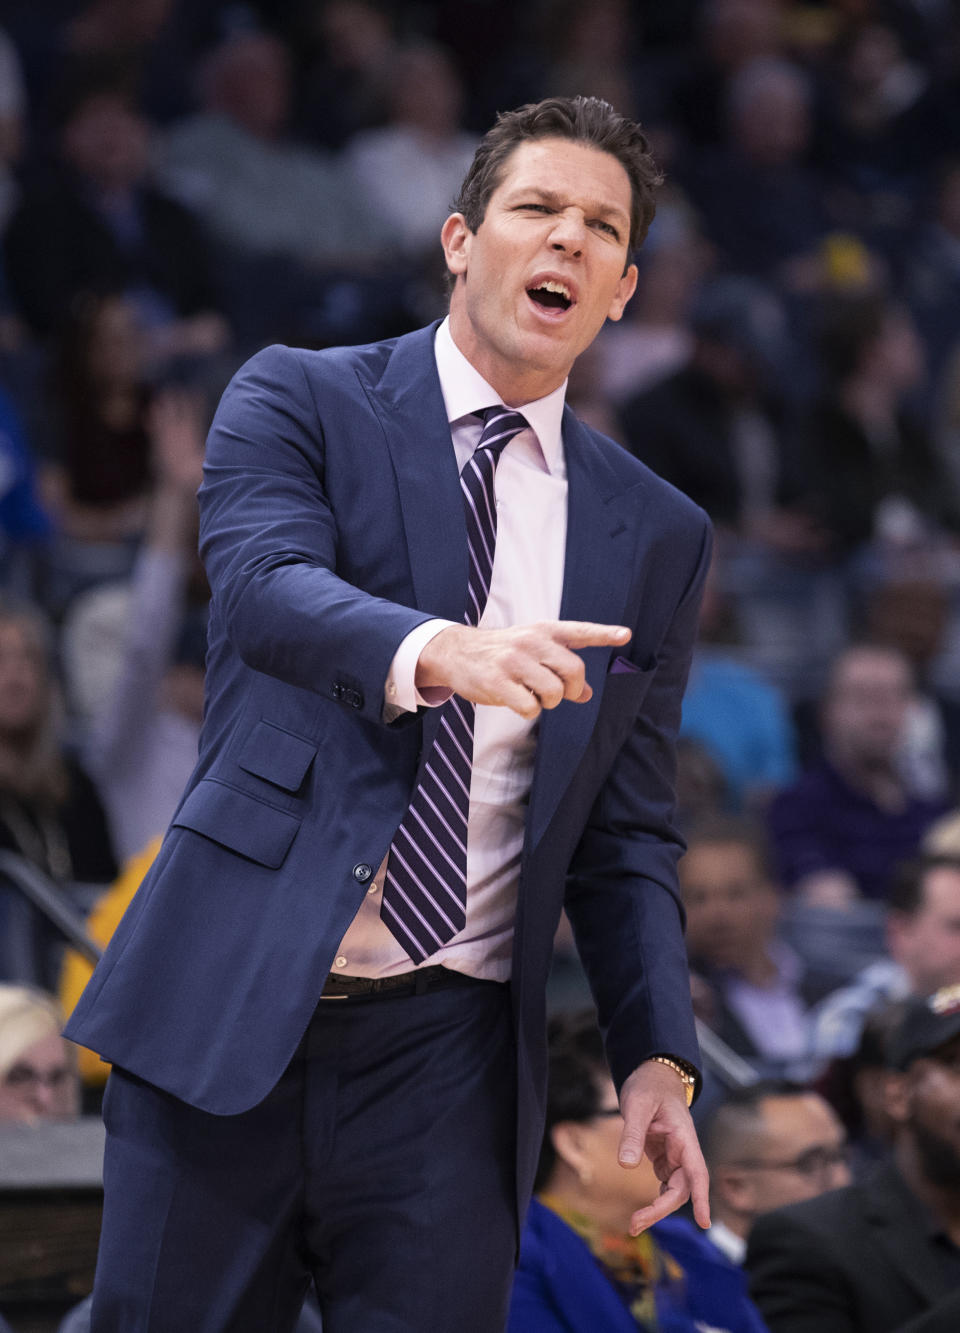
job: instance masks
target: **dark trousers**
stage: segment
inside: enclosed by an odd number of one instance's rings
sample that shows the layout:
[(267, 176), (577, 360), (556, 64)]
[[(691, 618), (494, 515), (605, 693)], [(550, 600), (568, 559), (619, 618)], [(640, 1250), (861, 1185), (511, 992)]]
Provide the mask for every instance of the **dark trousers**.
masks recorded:
[(237, 1116), (215, 1116), (194, 1108), (121, 1070), (112, 1072), (106, 1095), (105, 1209), (94, 1296), (92, 1333), (290, 1333), (312, 1273), (329, 1333), (500, 1333), (505, 1324), (517, 1237), (515, 1194), (515, 1056), (508, 987), (480, 983), (413, 996), (323, 1000), (294, 1059), (267, 1099)]

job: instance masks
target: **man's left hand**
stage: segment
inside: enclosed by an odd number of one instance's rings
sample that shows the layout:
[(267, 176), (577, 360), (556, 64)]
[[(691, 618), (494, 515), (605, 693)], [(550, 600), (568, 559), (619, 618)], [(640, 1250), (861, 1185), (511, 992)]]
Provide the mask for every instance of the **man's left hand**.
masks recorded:
[(634, 1213), (631, 1219), (631, 1233), (636, 1235), (692, 1199), (694, 1215), (701, 1228), (709, 1227), (709, 1177), (686, 1101), (683, 1084), (675, 1071), (659, 1062), (647, 1061), (632, 1073), (623, 1085), (620, 1102), (625, 1125), (619, 1148), (619, 1164), (629, 1168), (637, 1165), (645, 1154), (661, 1182), (661, 1193), (656, 1201)]

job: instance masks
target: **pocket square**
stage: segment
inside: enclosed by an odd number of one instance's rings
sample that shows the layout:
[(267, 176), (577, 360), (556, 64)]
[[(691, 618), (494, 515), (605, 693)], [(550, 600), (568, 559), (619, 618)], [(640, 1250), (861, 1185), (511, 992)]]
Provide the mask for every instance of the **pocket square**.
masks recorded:
[(640, 669), (633, 662), (619, 654), (612, 662), (608, 670), (608, 674), (640, 674)]

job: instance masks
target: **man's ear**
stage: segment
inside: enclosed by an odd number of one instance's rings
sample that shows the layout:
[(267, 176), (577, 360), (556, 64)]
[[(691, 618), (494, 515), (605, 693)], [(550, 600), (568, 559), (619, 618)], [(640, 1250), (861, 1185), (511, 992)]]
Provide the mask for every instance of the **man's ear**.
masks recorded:
[(731, 1211), (744, 1216), (752, 1216), (754, 1209), (754, 1185), (751, 1172), (732, 1166), (714, 1166), (711, 1172), (711, 1186), (718, 1203), (724, 1205)]
[(636, 289), (638, 277), (638, 272), (636, 264), (630, 264), (619, 280), (618, 286), (607, 313), (607, 317), (614, 321), (619, 321), (627, 304)]
[(557, 1156), (576, 1176), (581, 1177), (587, 1165), (588, 1157), (584, 1142), (583, 1128), (579, 1122), (563, 1121), (555, 1124), (550, 1131), (552, 1145)]
[(441, 230), (440, 237), (448, 269), (455, 278), (466, 273), (472, 234), (462, 213), (453, 213), (448, 217)]

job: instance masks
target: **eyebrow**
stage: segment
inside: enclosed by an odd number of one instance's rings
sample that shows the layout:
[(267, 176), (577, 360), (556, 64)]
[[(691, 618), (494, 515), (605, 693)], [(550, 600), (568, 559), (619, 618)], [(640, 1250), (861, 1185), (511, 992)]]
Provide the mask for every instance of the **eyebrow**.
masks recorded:
[[(566, 206), (563, 197), (550, 189), (538, 186), (525, 186), (519, 185), (510, 191), (509, 198), (514, 201), (522, 198), (533, 197), (551, 206), (561, 209)], [(626, 226), (629, 221), (628, 214), (618, 206), (593, 203), (586, 211), (597, 217), (604, 219), (616, 219)]]

